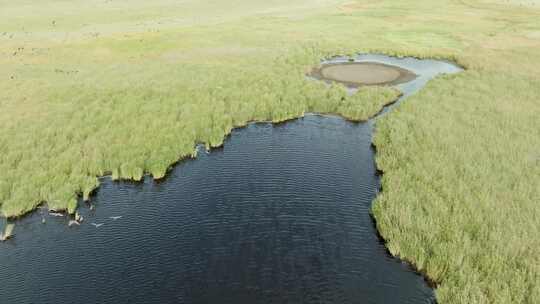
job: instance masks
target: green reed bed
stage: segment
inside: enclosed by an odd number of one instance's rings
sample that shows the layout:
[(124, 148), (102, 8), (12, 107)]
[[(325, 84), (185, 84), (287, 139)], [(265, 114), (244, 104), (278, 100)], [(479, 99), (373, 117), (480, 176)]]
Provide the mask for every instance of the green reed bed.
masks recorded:
[(141, 179), (146, 172), (160, 179), (177, 160), (194, 156), (194, 145), (202, 141), (210, 147), (219, 146), (231, 129), (255, 120), (281, 121), (297, 117), (306, 112), (338, 113), (352, 120), (365, 120), (397, 97), (397, 92), (389, 88), (369, 88), (349, 97), (344, 88), (310, 81), (304, 77), (321, 59), (332, 55), (374, 51), (392, 55), (453, 59), (468, 69), (461, 74), (439, 78), (376, 123), (377, 164), (384, 172), (382, 193), (373, 206), (379, 230), (392, 253), (412, 262), (439, 284), (436, 292), (439, 303), (536, 303), (540, 301), (539, 221), (540, 181), (540, 15), (538, 1), (342, 1), (338, 0), (214, 1), (69, 1), (49, 0), (38, 4), (29, 0), (0, 2), (0, 209), (3, 216), (21, 216), (45, 202), (50, 209), (76, 211), (78, 194), (87, 199), (99, 183), (97, 177), (110, 173), (116, 179)]

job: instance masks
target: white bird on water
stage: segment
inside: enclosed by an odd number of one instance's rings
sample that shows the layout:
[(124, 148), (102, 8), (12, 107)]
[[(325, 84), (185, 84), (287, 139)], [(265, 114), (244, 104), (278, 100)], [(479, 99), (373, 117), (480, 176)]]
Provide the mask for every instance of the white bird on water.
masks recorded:
[(104, 224), (102, 223), (98, 224), (94, 223), (90, 223), (93, 225), (97, 228), (98, 228)]
[(110, 216), (109, 218), (113, 220), (117, 220), (122, 218), (122, 216)]

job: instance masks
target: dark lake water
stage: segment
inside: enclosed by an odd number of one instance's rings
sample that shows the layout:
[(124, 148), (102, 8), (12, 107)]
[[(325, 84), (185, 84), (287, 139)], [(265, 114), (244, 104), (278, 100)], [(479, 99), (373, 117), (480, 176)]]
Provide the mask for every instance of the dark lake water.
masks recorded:
[[(86, 220), (79, 226), (67, 227), (67, 217), (54, 217), (41, 210), (17, 222), (14, 239), (0, 244), (0, 303), (12, 304), (43, 303), (247, 303), (433, 303), (435, 294), (422, 277), (406, 264), (390, 256), (378, 236), (369, 211), (380, 186), (371, 145), (373, 121), (357, 124), (330, 116), (307, 115), (303, 118), (282, 124), (258, 123), (234, 131), (223, 147), (206, 154), (202, 148), (197, 159), (184, 161), (174, 167), (165, 180), (155, 183), (149, 176), (141, 183), (113, 182), (106, 178), (91, 201), (92, 209), (82, 203), (81, 212)], [(362, 56), (359, 60), (377, 60), (411, 69), (420, 76), (416, 81), (398, 86), (407, 94), (412, 93), (437, 73), (458, 71), (456, 67), (446, 63), (405, 59), (399, 60), (381, 56)]]

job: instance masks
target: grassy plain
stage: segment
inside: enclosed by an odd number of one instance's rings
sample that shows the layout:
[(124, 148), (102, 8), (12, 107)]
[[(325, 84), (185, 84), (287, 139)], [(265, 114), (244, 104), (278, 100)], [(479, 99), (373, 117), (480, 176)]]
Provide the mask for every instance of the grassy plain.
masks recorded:
[(372, 51), (389, 54), (452, 59), (467, 68), (462, 74), (440, 77), (377, 123), (378, 166), (384, 171), (383, 192), (374, 204), (374, 216), (391, 252), (410, 261), (439, 284), (436, 293), (440, 303), (539, 303), (540, 295), (540, 113), (540, 1), (428, 1), (256, 0), (208, 1), (185, 0), (127, 1), (10, 1), (0, 1), (0, 201), (3, 216), (17, 216), (33, 210), (40, 203), (47, 202), (50, 208), (76, 210), (76, 195), (87, 197), (98, 184), (97, 176), (111, 172), (114, 178), (140, 179), (145, 172), (161, 178), (176, 160), (193, 155), (195, 141), (219, 146), (230, 129), (252, 120), (281, 121), (299, 116), (306, 111), (334, 112), (359, 121), (370, 117), (397, 94), (390, 89), (374, 88), (349, 97), (341, 86), (330, 87), (305, 80), (304, 74), (324, 56)]

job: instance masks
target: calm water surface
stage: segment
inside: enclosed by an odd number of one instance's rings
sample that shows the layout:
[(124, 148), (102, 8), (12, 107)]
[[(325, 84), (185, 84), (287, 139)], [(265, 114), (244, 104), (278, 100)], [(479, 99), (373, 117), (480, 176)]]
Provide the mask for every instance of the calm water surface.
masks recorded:
[[(371, 145), (373, 122), (354, 124), (336, 117), (308, 115), (304, 118), (277, 125), (262, 123), (235, 130), (222, 148), (206, 153), (201, 149), (197, 159), (183, 162), (176, 166), (164, 181), (155, 182), (149, 177), (140, 183), (113, 182), (106, 178), (91, 201), (92, 209), (83, 202), (81, 212), (86, 219), (81, 226), (67, 227), (68, 218), (54, 217), (41, 210), (17, 222), (16, 238), (0, 245), (0, 304), (55, 303), (250, 303), (433, 303), (434, 296), (424, 279), (406, 264), (390, 256), (379, 239), (369, 211), (380, 186)], [(381, 56), (360, 56), (358, 60), (378, 61), (408, 68), (421, 76), (412, 82), (398, 87), (408, 94), (414, 92), (437, 73), (458, 71), (456, 67), (443, 62), (397, 59)]]

